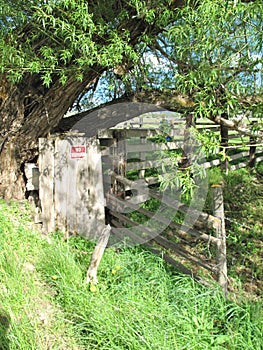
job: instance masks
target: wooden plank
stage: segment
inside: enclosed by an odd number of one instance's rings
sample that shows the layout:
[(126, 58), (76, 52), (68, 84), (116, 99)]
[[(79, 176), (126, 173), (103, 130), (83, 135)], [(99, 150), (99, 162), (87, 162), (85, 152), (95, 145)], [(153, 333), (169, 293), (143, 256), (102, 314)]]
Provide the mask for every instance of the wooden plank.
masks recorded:
[(229, 168), (230, 171), (235, 170), (249, 166), (248, 165), (248, 163), (246, 162), (242, 162), (240, 163), (239, 163), (235, 165), (231, 165)]
[[(133, 234), (132, 238), (134, 239), (134, 243), (138, 243), (142, 244), (142, 241), (146, 242), (147, 241), (153, 240), (167, 249), (172, 250), (176, 254), (212, 272), (216, 272), (218, 270), (212, 265), (208, 264), (203, 260), (196, 257), (183, 248), (177, 244), (166, 239), (157, 234), (146, 226), (141, 227), (134, 221), (130, 219), (123, 214), (110, 211), (110, 214), (118, 219), (121, 223), (126, 224), (133, 226), (133, 230), (136, 230), (140, 232), (144, 235), (143, 238), (138, 235)], [(126, 231), (131, 232), (131, 229)], [(139, 241), (136, 241), (138, 237)]]
[(209, 271), (214, 272), (214, 273), (218, 271), (217, 267), (214, 266), (195, 256), (189, 252), (181, 246), (175, 243), (170, 241), (163, 237), (158, 235), (154, 239), (154, 241), (166, 249), (167, 249), (187, 260), (194, 264), (204, 268)]
[[(146, 168), (143, 169), (142, 167), (139, 171), (139, 178), (142, 179), (145, 177), (145, 170)], [(145, 152), (140, 152), (139, 157), (141, 161), (142, 162), (146, 160), (146, 156)], [(142, 138), (141, 136), (140, 140), (141, 144), (146, 144), (147, 142), (146, 138), (144, 137)]]
[(218, 125), (214, 124), (196, 124), (196, 127), (198, 130), (207, 129), (205, 130), (209, 129), (213, 131), (219, 131), (219, 129), (220, 129)]
[[(130, 208), (135, 210), (145, 215), (150, 218), (154, 217), (157, 220), (164, 224), (168, 227), (168, 226), (180, 232), (187, 233), (190, 235), (202, 240), (216, 244), (218, 243), (218, 239), (213, 236), (198, 231), (185, 225), (176, 223), (165, 217), (158, 214), (159, 213), (154, 213), (144, 208), (139, 207), (133, 203), (132, 204), (129, 200), (123, 201), (125, 200), (118, 199), (118, 201), (121, 201), (121, 205), (124, 210), (126, 209), (124, 208)], [(117, 199), (113, 196), (109, 196), (109, 199), (113, 201)], [(178, 239), (182, 240), (183, 239), (179, 236), (175, 235), (173, 236), (178, 238)]]
[[(162, 135), (163, 133), (163, 131), (158, 128), (151, 128), (143, 129), (139, 128), (141, 129), (126, 129), (127, 137), (128, 138), (144, 137), (147, 138), (154, 137), (158, 135)], [(183, 130), (178, 128), (174, 130), (176, 130), (176, 136), (179, 135), (177, 136), (183, 135)]]
[(230, 161), (236, 160), (244, 157), (248, 157), (249, 155), (249, 151), (243, 151), (245, 152), (241, 152), (230, 156)]
[(67, 220), (67, 213), (68, 207), (67, 203), (69, 198), (69, 188), (72, 188), (68, 182), (69, 181), (68, 174), (69, 143), (65, 140), (55, 139), (55, 161), (54, 184), (54, 200), (55, 206), (56, 224), (56, 228), (65, 233), (69, 232), (68, 231)]
[(218, 276), (218, 280), (219, 284), (223, 290), (226, 297), (227, 293), (227, 287), (228, 283), (227, 272), (227, 264), (226, 243), (226, 239), (225, 218), (224, 209), (223, 192), (223, 188), (218, 185), (212, 187), (213, 203), (213, 211), (215, 216), (220, 219), (219, 224), (215, 227), (218, 240), (217, 249), (217, 256)]
[(135, 181), (130, 180), (123, 176), (117, 174), (113, 171), (110, 171), (108, 175), (112, 177), (112, 179), (114, 179), (118, 181), (119, 182), (120, 182), (125, 185), (125, 189), (128, 190), (132, 189), (132, 186), (134, 186)]
[(76, 136), (72, 137), (68, 136), (65, 140), (61, 140), (62, 143), (67, 143), (64, 156), (67, 160), (67, 165), (66, 172), (62, 179), (62, 181), (67, 183), (67, 187), (65, 195), (66, 197), (66, 210), (65, 214), (66, 230), (74, 234), (82, 234), (79, 227), (78, 219), (78, 215), (82, 209), (81, 204), (83, 203), (79, 200), (78, 189), (78, 179), (79, 167), (80, 163), (86, 162), (86, 158), (74, 158), (78, 155), (71, 156), (71, 151), (72, 147), (86, 147), (86, 139), (83, 137), (78, 137)]
[(172, 198), (167, 196), (163, 197), (161, 194), (156, 191), (152, 190), (148, 190), (151, 197), (156, 198), (162, 201), (162, 203), (174, 209), (186, 214), (190, 214), (194, 217), (198, 217), (198, 221), (199, 220), (203, 223), (205, 227), (210, 228), (214, 228), (217, 223), (219, 219), (213, 216), (195, 209), (193, 209)]
[(93, 138), (82, 140), (86, 143), (87, 151), (86, 159), (77, 161), (77, 175), (76, 182), (78, 198), (77, 207), (77, 227), (81, 235), (89, 239), (93, 239), (97, 240), (100, 236), (101, 228), (105, 223), (105, 206), (103, 182), (101, 156), (99, 144), (99, 139)]
[[(131, 129), (125, 129), (127, 138), (137, 138), (144, 137), (144, 138), (148, 137), (148, 138), (163, 134), (163, 131), (158, 128), (149, 128), (145, 129), (139, 128), (135, 128)], [(123, 130), (124, 129), (119, 129), (114, 128), (110, 129), (106, 129), (100, 130), (99, 129), (97, 137), (100, 139), (111, 139), (116, 132), (117, 131)], [(174, 128), (175, 133), (174, 131), (175, 136), (183, 136), (183, 129), (181, 128)]]
[[(256, 161), (256, 138), (254, 136), (250, 136), (250, 140), (249, 142), (251, 146), (250, 145), (249, 154), (249, 161), (248, 165), (252, 168), (255, 167)], [(252, 122), (252, 125), (255, 125), (256, 122)]]
[(27, 180), (26, 187), (27, 191), (38, 191), (39, 189), (39, 170), (38, 166), (34, 163), (25, 163), (25, 167), (24, 169)]
[[(171, 159), (167, 158), (165, 158), (161, 160), (149, 160), (141, 162), (129, 162), (127, 165), (126, 169), (127, 171), (134, 170), (148, 169), (149, 168), (159, 167), (164, 163), (162, 162), (167, 162)], [(201, 165), (206, 169), (211, 167), (220, 165), (221, 161), (220, 159), (216, 159), (209, 162), (206, 162), (202, 164)], [(230, 161), (236, 160), (240, 158), (247, 157), (249, 156), (249, 151), (244, 151), (231, 156), (230, 157)]]
[(55, 231), (55, 221), (54, 198), (54, 161), (54, 145), (53, 141), (48, 139), (40, 138), (39, 141), (39, 196), (41, 203), (42, 216), (43, 226), (43, 232), (48, 233)]
[(179, 149), (183, 147), (183, 142), (172, 142), (164, 143), (160, 144), (152, 142), (149, 142), (144, 145), (138, 144), (127, 144), (127, 153), (132, 152), (148, 152), (155, 151), (168, 150)]
[(109, 240), (111, 229), (110, 225), (108, 225), (104, 227), (103, 226), (101, 231), (99, 234), (99, 238), (92, 255), (90, 263), (87, 271), (86, 282), (86, 283), (97, 284), (98, 282), (97, 275), (97, 271), (104, 252)]
[(211, 168), (211, 167), (220, 165), (221, 162), (220, 159), (215, 159), (215, 160), (208, 162), (204, 162), (206, 163), (200, 164), (206, 169)]
[(256, 162), (260, 162), (263, 161), (263, 156), (259, 156), (261, 157), (256, 157)]
[(159, 167), (163, 164), (168, 162), (171, 161), (170, 158), (164, 158), (162, 159), (155, 160), (151, 160), (132, 162), (128, 162), (126, 168), (127, 171), (134, 170), (139, 170), (152, 168)]
[[(164, 248), (167, 249), (189, 261), (194, 264), (204, 268), (212, 272), (217, 272), (217, 268), (214, 266), (210, 264), (195, 256), (182, 247), (175, 243), (159, 235), (156, 236), (152, 231), (147, 228), (147, 232), (150, 232), (151, 236), (155, 238), (151, 239), (160, 245)], [(132, 231), (131, 230), (126, 228), (121, 224), (115, 220), (114, 223), (115, 225), (120, 227), (126, 231), (127, 233), (132, 239), (135, 243), (138, 239), (138, 243), (143, 244), (145, 243), (145, 238), (140, 237), (142, 236), (137, 235)], [(122, 222), (126, 223), (125, 222), (127, 218), (125, 216), (121, 215), (118, 216), (120, 217), (122, 216)], [(118, 234), (118, 230), (114, 229), (113, 228), (113, 233)], [(132, 221), (133, 220), (128, 220), (131, 221), (136, 227), (137, 223)], [(123, 237), (119, 235), (120, 238), (125, 238)], [(142, 231), (145, 231), (143, 227)]]
[[(134, 189), (139, 188), (142, 186), (142, 179), (134, 180), (130, 180), (123, 176), (119, 175), (118, 175), (114, 172), (109, 172), (109, 176), (113, 177), (112, 178), (125, 185), (125, 191)], [(151, 185), (159, 183), (159, 181), (157, 177), (148, 177), (143, 179), (144, 180), (146, 185)]]

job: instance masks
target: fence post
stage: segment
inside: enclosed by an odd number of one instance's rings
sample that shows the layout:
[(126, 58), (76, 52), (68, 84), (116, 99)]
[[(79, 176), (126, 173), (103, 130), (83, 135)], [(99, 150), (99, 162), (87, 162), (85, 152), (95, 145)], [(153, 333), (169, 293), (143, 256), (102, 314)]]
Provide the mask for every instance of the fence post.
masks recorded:
[[(249, 164), (248, 162), (249, 167), (253, 168), (254, 166), (255, 168), (256, 158), (256, 146), (253, 145), (256, 144), (256, 140), (254, 136), (250, 136), (250, 146), (251, 144), (249, 151)], [(255, 123), (256, 122), (252, 122), (252, 128)]]
[(103, 228), (103, 229), (99, 235), (99, 238), (97, 243), (94, 249), (91, 259), (90, 264), (87, 271), (86, 282), (87, 283), (97, 284), (98, 283), (97, 276), (97, 271), (104, 252), (108, 243), (111, 231), (111, 227), (112, 226), (108, 225)]
[[(139, 169), (139, 177), (140, 179), (144, 179), (145, 175), (145, 169), (141, 169), (140, 171)], [(140, 161), (145, 161), (146, 159), (146, 157), (145, 152), (140, 152)], [(140, 138), (140, 142), (142, 145), (147, 143), (145, 142), (147, 141), (145, 137), (142, 137)]]
[(225, 223), (224, 210), (223, 193), (223, 189), (221, 185), (212, 185), (213, 204), (213, 208), (214, 216), (220, 219), (215, 225), (216, 235), (218, 239), (217, 250), (217, 256), (218, 276), (218, 280), (219, 284), (223, 290), (226, 297), (227, 295), (227, 267), (226, 244), (226, 234)]
[[(115, 130), (113, 135), (115, 139), (115, 147), (113, 147), (114, 152), (113, 161), (113, 169), (116, 174), (120, 175), (125, 177), (126, 173), (127, 156), (126, 147), (126, 131), (125, 129), (123, 130)], [(114, 189), (114, 193), (116, 194), (125, 191), (125, 187), (124, 185), (119, 183), (115, 180)]]
[[(224, 150), (224, 147), (228, 147), (229, 136), (228, 129), (226, 126), (221, 125), (220, 127), (221, 143), (221, 147), (220, 151)], [(227, 175), (228, 171), (228, 167), (229, 163), (228, 157), (225, 157), (224, 161), (221, 164), (221, 169), (225, 171)], [(227, 156), (227, 149), (225, 149), (225, 152)]]

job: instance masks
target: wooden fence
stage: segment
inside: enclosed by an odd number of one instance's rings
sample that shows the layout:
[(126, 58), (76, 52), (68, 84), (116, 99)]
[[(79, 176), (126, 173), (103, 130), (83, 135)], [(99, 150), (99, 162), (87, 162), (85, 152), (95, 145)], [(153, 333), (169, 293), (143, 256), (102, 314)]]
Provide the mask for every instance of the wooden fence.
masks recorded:
[[(225, 230), (222, 189), (219, 185), (212, 188), (214, 208), (212, 216), (194, 209), (171, 198), (163, 198), (161, 192), (155, 186), (158, 182), (158, 178), (153, 176), (147, 177), (146, 172), (151, 168), (159, 166), (166, 159), (149, 159), (148, 154), (168, 149), (173, 150), (181, 147), (186, 133), (179, 127), (181, 120), (165, 121), (170, 127), (171, 141), (162, 144), (146, 142), (147, 138), (155, 137), (163, 133), (162, 126), (163, 122), (158, 124), (162, 128), (144, 129), (142, 120), (140, 120), (140, 129), (135, 128), (135, 123), (131, 128), (115, 129), (99, 132), (100, 144), (107, 147), (102, 153), (108, 168), (112, 169), (111, 176), (111, 185), (112, 193), (105, 194), (107, 201), (107, 205), (110, 209), (108, 219), (112, 227), (112, 231), (120, 240), (124, 239), (123, 231), (129, 237), (130, 243), (138, 242), (160, 256), (183, 272), (192, 276), (194, 275), (193, 271), (197, 271), (196, 266), (200, 267), (216, 278), (226, 294), (227, 286), (226, 234)], [(227, 156), (227, 170), (232, 170), (251, 165), (251, 160), (253, 156), (253, 164), (263, 160), (263, 153), (262, 148), (257, 150), (254, 144), (242, 145), (241, 151), (230, 152)], [(170, 215), (177, 211), (183, 215), (192, 213), (193, 217), (198, 218), (192, 227), (172, 221), (171, 218), (146, 209), (138, 204), (150, 199), (158, 199), (171, 209)], [(133, 215), (126, 214), (124, 210), (137, 212), (149, 220), (154, 219), (157, 227), (161, 222), (165, 228), (161, 234), (157, 234), (152, 227), (147, 227), (147, 219), (145, 225), (138, 225)], [(202, 166), (207, 169), (216, 166), (226, 166), (225, 161), (222, 165), (221, 158), (203, 162)], [(220, 128), (207, 121), (203, 121), (197, 127), (201, 129), (212, 129), (220, 135)], [(136, 193), (132, 198), (130, 193), (133, 188), (139, 188), (143, 178), (148, 189), (143, 193)], [(233, 141), (233, 145), (240, 141), (240, 135), (232, 132), (229, 139)], [(137, 180), (129, 180), (129, 173), (137, 171)], [(205, 283), (204, 279), (199, 276), (195, 275), (196, 279)], [(230, 142), (226, 150), (232, 150)], [(138, 140), (131, 143), (131, 139)]]
[[(47, 233), (59, 229), (66, 232), (78, 233), (88, 238), (97, 238), (106, 222), (112, 225), (112, 241), (125, 239), (142, 244), (183, 272), (206, 284), (205, 278), (198, 276), (199, 267), (216, 278), (226, 294), (227, 287), (226, 240), (224, 220), (222, 188), (215, 186), (212, 190), (214, 198), (213, 216), (192, 208), (168, 196), (164, 197), (158, 187), (158, 177), (149, 175), (149, 170), (159, 166), (164, 159), (151, 158), (147, 155), (164, 150), (176, 150), (181, 147), (186, 136), (185, 131), (180, 126), (182, 119), (173, 118), (173, 120), (161, 120), (153, 127), (149, 129), (149, 119), (145, 129), (140, 118), (140, 128), (135, 128), (136, 122), (121, 129), (101, 130), (96, 137), (88, 139), (78, 134), (71, 134), (39, 140), (39, 173), (36, 165), (27, 165), (28, 191), (37, 190), (39, 181), (39, 195), (41, 202), (43, 228)], [(254, 166), (256, 162), (263, 160), (263, 151), (249, 137), (240, 144), (240, 134), (229, 132), (223, 146), (228, 151), (227, 162), (224, 162), (223, 167), (232, 170), (247, 166)], [(167, 216), (161, 212), (147, 209), (140, 204), (148, 200), (155, 200), (163, 203)], [(214, 130), (218, 135), (222, 135), (222, 130), (209, 121), (205, 120), (196, 125), (198, 129)], [(164, 143), (148, 142), (146, 140), (162, 136), (167, 124), (171, 139)], [(190, 214), (196, 219), (192, 226), (171, 219), (176, 211), (181, 219)], [(205, 169), (223, 164), (218, 158), (206, 161), (202, 164)], [(136, 212), (146, 223), (139, 226), (131, 212)], [(156, 234), (154, 227), (161, 225), (161, 232)], [(129, 178), (131, 173), (136, 173), (136, 180)], [(241, 151), (230, 151), (233, 145)], [(153, 223), (153, 227), (147, 226), (149, 221)]]
[[(159, 178), (152, 176), (147, 178), (146, 171), (159, 165), (160, 159), (148, 160), (148, 155), (167, 149), (173, 150), (183, 146), (182, 140), (183, 132), (177, 132), (178, 140), (166, 144), (150, 143), (145, 142), (146, 137), (156, 136), (159, 132), (155, 130), (142, 130), (130, 129), (128, 130), (107, 130), (99, 134), (101, 145), (107, 148), (102, 152), (104, 165), (111, 169), (110, 178), (111, 183), (105, 186), (109, 190), (105, 194), (107, 201), (108, 214), (107, 218), (112, 227), (112, 240), (123, 241), (127, 244), (141, 244), (162, 257), (182, 272), (192, 276), (203, 283), (208, 284), (206, 280), (193, 272), (197, 266), (207, 271), (218, 280), (226, 294), (227, 288), (226, 237), (224, 224), (223, 199), (221, 186), (213, 188), (215, 208), (213, 216), (188, 206), (168, 195), (164, 196), (158, 187)], [(174, 221), (176, 211), (180, 217), (189, 215), (196, 219), (193, 227)], [(147, 209), (139, 204), (152, 199), (162, 203), (162, 208), (155, 211)], [(134, 213), (138, 214), (145, 221), (144, 225), (137, 222)], [(136, 180), (129, 179), (129, 173), (137, 173)], [(199, 245), (199, 249), (193, 248)], [(133, 138), (134, 143), (130, 142)]]

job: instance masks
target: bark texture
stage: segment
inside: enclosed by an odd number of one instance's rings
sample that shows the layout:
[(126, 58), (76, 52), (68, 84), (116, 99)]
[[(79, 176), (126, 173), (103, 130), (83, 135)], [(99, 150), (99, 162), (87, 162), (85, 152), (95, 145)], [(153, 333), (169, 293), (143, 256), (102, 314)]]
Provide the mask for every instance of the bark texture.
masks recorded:
[(86, 85), (94, 79), (95, 73), (87, 75), (81, 84), (73, 78), (69, 79), (67, 83), (62, 87), (57, 78), (48, 90), (42, 86), (38, 76), (33, 76), (27, 75), (20, 83), (15, 86), (2, 85), (5, 89), (1, 95), (0, 124), (1, 133), (0, 134), (0, 196), (8, 200), (12, 198), (20, 200), (25, 197), (24, 166), (25, 162), (31, 161), (36, 158), (38, 151), (38, 137), (47, 137), (50, 131), (60, 120)]
[[(0, 197), (7, 199), (23, 199), (25, 194), (25, 186), (23, 169), (26, 162), (35, 160), (38, 152), (38, 137), (47, 137), (51, 130), (58, 125), (59, 122), (81, 93), (91, 84), (107, 69), (116, 67), (105, 67), (98, 64), (91, 67), (85, 72), (81, 83), (76, 80), (74, 76), (70, 77), (64, 86), (61, 85), (57, 76), (52, 76), (52, 82), (49, 88), (44, 87), (39, 74), (31, 74), (25, 73), (20, 82), (15, 85), (11, 85), (5, 75), (1, 75), (0, 88)], [(128, 1), (117, 1), (115, 7), (110, 10), (115, 11), (117, 16), (124, 6), (131, 14), (115, 27), (119, 32), (128, 31), (130, 34), (129, 44), (136, 45), (141, 39), (142, 35), (146, 34), (153, 37), (164, 29), (154, 23), (150, 24), (143, 18), (136, 16), (135, 8), (129, 5)], [(21, 29), (20, 41), (20, 45), (26, 42), (28, 36), (32, 35), (34, 28), (30, 28), (30, 23), (23, 29)], [(49, 36), (46, 34), (40, 42), (36, 42), (34, 48), (37, 53), (43, 45), (49, 45)], [(176, 0), (171, 2), (171, 9), (183, 6), (185, 2), (184, 0)], [(107, 38), (98, 38), (93, 39), (101, 46), (107, 46)], [(91, 2), (90, 9), (95, 11), (98, 4)], [(129, 66), (129, 61), (128, 63), (124, 56), (122, 65)], [(153, 6), (155, 2), (149, 3), (149, 6)], [(72, 63), (77, 58), (72, 57)]]

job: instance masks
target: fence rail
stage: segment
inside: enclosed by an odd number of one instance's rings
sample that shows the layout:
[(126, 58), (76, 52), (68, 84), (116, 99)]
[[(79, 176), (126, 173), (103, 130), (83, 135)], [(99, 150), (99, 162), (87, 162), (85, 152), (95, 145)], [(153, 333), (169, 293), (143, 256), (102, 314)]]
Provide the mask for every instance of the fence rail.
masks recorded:
[[(225, 245), (225, 233), (222, 225), (222, 218), (215, 215), (210, 215), (192, 208), (171, 197), (167, 196), (163, 197), (159, 190), (151, 185), (159, 182), (158, 177), (150, 177), (140, 176), (140, 171), (155, 167), (164, 161), (162, 160), (145, 160), (147, 153), (159, 151), (166, 149), (175, 150), (183, 147), (183, 143), (178, 143), (171, 142), (164, 144), (145, 145), (145, 141), (141, 144), (133, 144), (127, 140), (127, 134), (121, 130), (119, 139), (118, 137), (119, 131), (115, 129), (112, 135), (116, 138), (115, 142), (109, 142), (109, 147), (104, 154), (108, 159), (107, 166), (110, 162), (112, 169), (110, 173), (112, 193), (106, 194), (107, 202), (107, 207), (111, 208), (109, 212), (109, 223), (114, 227), (113, 231), (117, 236), (120, 235), (118, 229), (124, 229), (130, 240), (130, 243), (134, 242), (146, 245), (150, 249), (158, 254), (162, 251), (166, 258), (171, 261), (182, 271), (193, 274), (193, 266), (197, 266), (206, 270), (220, 280), (220, 284), (226, 293), (226, 288), (227, 274), (223, 279), (226, 269), (226, 255), (223, 260)], [(165, 228), (161, 234), (156, 234), (155, 229), (146, 225), (139, 225), (126, 211), (130, 212), (131, 210), (141, 214), (152, 221), (156, 222), (156, 227), (161, 223)], [(160, 201), (167, 209), (167, 213), (170, 217), (155, 212), (138, 205), (150, 199), (154, 199)], [(212, 257), (208, 257), (199, 253), (194, 252), (193, 245), (202, 244), (199, 242), (203, 242), (208, 247), (213, 244), (216, 254)], [(176, 211), (180, 213), (184, 216), (189, 215), (197, 219), (193, 227), (175, 221), (171, 219)], [(138, 158), (143, 157), (143, 161), (134, 160), (128, 163), (129, 153), (138, 153)], [(136, 193), (133, 197), (127, 192), (136, 189), (147, 188), (146, 195), (143, 193)], [(133, 180), (127, 178), (127, 174), (134, 169), (138, 172), (137, 179)], [(120, 141), (122, 143), (121, 150), (123, 153), (121, 155), (116, 150)], [(212, 166), (215, 161), (207, 162), (206, 166)], [(126, 163), (124, 168), (117, 162)], [(137, 129), (136, 135), (137, 138), (140, 132)], [(167, 230), (173, 233), (167, 236)], [(201, 277), (195, 276), (196, 280)], [(175, 259), (176, 256), (181, 260)], [(218, 166), (221, 160), (218, 160)]]
[[(60, 138), (40, 139), (39, 172), (36, 164), (26, 165), (27, 187), (28, 191), (39, 191), (41, 200), (43, 224), (48, 233), (58, 228), (65, 231), (86, 233), (86, 237), (94, 236), (94, 232), (98, 227), (98, 235), (105, 222), (105, 207), (109, 207), (107, 219), (111, 224), (113, 235), (121, 236), (119, 228), (125, 229), (130, 239), (142, 244), (156, 254), (161, 256), (180, 270), (205, 284), (209, 283), (196, 273), (196, 265), (215, 276), (226, 294), (227, 291), (226, 241), (223, 206), (222, 188), (214, 187), (214, 210), (212, 215), (194, 209), (168, 196), (163, 197), (158, 188), (159, 180), (158, 176), (149, 175), (148, 170), (160, 167), (164, 163), (170, 161), (169, 155), (163, 153), (159, 159), (154, 159), (149, 156), (158, 152), (183, 149), (186, 136), (184, 128), (179, 127), (183, 120), (177, 117), (172, 120), (143, 120), (139, 118), (130, 124), (123, 124), (121, 129), (115, 128), (99, 131), (97, 138), (88, 139), (78, 135)], [(246, 137), (241, 142), (239, 133), (226, 131), (207, 120), (201, 120), (197, 125), (198, 130), (213, 130), (222, 140), (221, 148), (226, 150), (226, 159), (223, 163), (220, 158), (205, 161), (201, 165), (206, 169), (216, 166), (220, 166), (227, 170), (233, 170), (247, 166), (252, 166), (263, 160), (263, 147), (255, 144), (252, 138)], [(148, 199), (160, 201), (173, 213), (178, 211), (181, 216), (191, 215), (197, 218), (193, 226), (177, 221), (140, 205)], [(155, 234), (154, 230), (146, 225), (141, 226), (124, 211), (135, 211), (147, 218), (163, 225), (163, 234)], [(153, 142), (166, 131), (167, 125), (171, 139), (164, 143)], [(76, 146), (83, 146), (86, 154), (79, 158), (72, 154)], [(128, 176), (131, 171), (137, 173), (137, 178), (132, 180)], [(238, 146), (241, 151), (231, 151), (232, 145)], [(146, 193), (139, 193), (143, 182)], [(199, 246), (207, 251), (208, 255), (198, 248)]]

